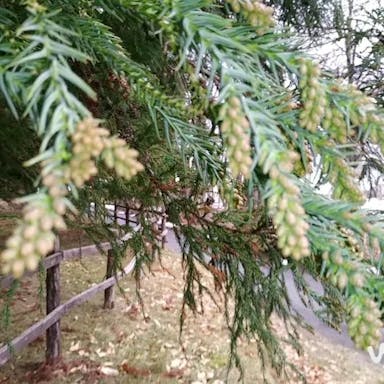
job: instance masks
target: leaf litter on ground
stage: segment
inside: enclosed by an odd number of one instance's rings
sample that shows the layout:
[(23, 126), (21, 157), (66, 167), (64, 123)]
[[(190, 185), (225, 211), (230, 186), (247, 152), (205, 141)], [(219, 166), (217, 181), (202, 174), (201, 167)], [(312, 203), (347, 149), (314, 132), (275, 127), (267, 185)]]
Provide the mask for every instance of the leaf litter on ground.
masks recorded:
[[(41, 364), (44, 360), (44, 339), (34, 342), (3, 368), (0, 374), (0, 383), (42, 382), (53, 383), (171, 383), (220, 384), (226, 382), (229, 345), (229, 337), (222, 310), (211, 299), (207, 294), (202, 297), (204, 309), (201, 314), (194, 314), (188, 310), (181, 339), (179, 337), (180, 312), (182, 301), (183, 284), (181, 264), (174, 260), (180, 260), (179, 255), (164, 250), (162, 260), (165, 270), (156, 264), (150, 274), (144, 274), (140, 290), (145, 307), (145, 315), (135, 294), (135, 280), (129, 275), (119, 283), (121, 289), (116, 289), (115, 306), (111, 311), (102, 309), (102, 293), (72, 311), (61, 320), (63, 332), (63, 360), (57, 367), (51, 368)], [(319, 335), (300, 330), (304, 353), (299, 356), (290, 346), (284, 349), (288, 357), (304, 374), (309, 384), (382, 384), (383, 367), (361, 361), (361, 355), (357, 352), (335, 344)], [(105, 273), (105, 259), (102, 255), (81, 259), (81, 269), (78, 261), (63, 262), (61, 270), (63, 302), (84, 289), (84, 268), (90, 281), (101, 282)], [(22, 286), (14, 305), (14, 316), (12, 326), (7, 330), (1, 329), (0, 340), (10, 340), (43, 315), (38, 306), (27, 316), (22, 316), (22, 311), (35, 300), (39, 302), (37, 277), (32, 275)], [(245, 384), (262, 384), (262, 373), (257, 354), (256, 343), (255, 338), (249, 342), (241, 339), (239, 350), (245, 369)], [(277, 384), (288, 383), (286, 379), (277, 377), (271, 369), (266, 374), (269, 382)], [(212, 277), (202, 269), (206, 285), (214, 291), (214, 283)], [(236, 383), (240, 374), (235, 370), (231, 370), (227, 383)], [(278, 319), (273, 318), (275, 329), (283, 332), (284, 328)], [(293, 377), (291, 383), (297, 383), (297, 378)]]

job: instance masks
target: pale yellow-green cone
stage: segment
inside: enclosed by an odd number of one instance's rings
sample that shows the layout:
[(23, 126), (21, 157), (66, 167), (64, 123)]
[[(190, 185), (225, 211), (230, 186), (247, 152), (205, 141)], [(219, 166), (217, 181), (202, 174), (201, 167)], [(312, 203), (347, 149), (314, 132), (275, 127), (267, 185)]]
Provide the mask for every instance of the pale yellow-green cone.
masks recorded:
[(73, 182), (77, 187), (81, 187), (90, 179), (97, 174), (97, 168), (94, 159), (99, 156), (104, 149), (110, 133), (105, 129), (99, 127), (99, 121), (91, 117), (87, 117), (78, 124), (76, 132), (72, 136), (73, 149), (72, 150), (72, 157), (69, 163), (66, 173), (67, 180)]
[(240, 100), (236, 97), (231, 97), (228, 101), (228, 103), (223, 105), (220, 111), (220, 116), (223, 121), (221, 125), (221, 129), (227, 149), (227, 153), (229, 164), (233, 177), (236, 177), (241, 174), (248, 179), (250, 175), (252, 161), (250, 143), (250, 125), (242, 110)]
[(329, 178), (330, 182), (334, 185), (332, 196), (338, 199), (345, 199), (356, 202), (362, 202), (366, 200), (364, 195), (356, 183), (356, 175), (353, 169), (348, 165), (344, 159), (340, 158), (336, 158), (333, 163), (333, 167), (329, 170)]
[(6, 241), (6, 248), (2, 253), (0, 257), (1, 261), (1, 270), (3, 274), (7, 274), (11, 273), (15, 278), (20, 278), (26, 270), (34, 271), (37, 268), (40, 258), (53, 250), (55, 238), (54, 230), (62, 230), (66, 227), (62, 216), (50, 208), (49, 203), (37, 201), (29, 203), (24, 209), (23, 214), (23, 221), (15, 230), (11, 237)]
[(352, 100), (355, 107), (350, 109), (348, 113), (353, 128), (350, 134), (352, 136), (356, 134), (356, 129), (363, 126), (368, 130), (369, 136), (372, 141), (380, 146), (381, 149), (384, 153), (384, 116), (377, 113), (376, 105), (376, 99), (366, 96), (364, 93), (357, 89), (355, 85), (349, 84), (343, 84), (339, 83), (332, 86), (330, 90), (333, 92), (345, 94)]
[(143, 165), (137, 160), (138, 152), (134, 149), (127, 147), (126, 142), (122, 139), (115, 137), (111, 137), (106, 141), (105, 148), (102, 154), (105, 164), (110, 168), (114, 168), (117, 174), (125, 179), (129, 179), (135, 176), (136, 174), (144, 169)]
[(102, 152), (108, 166), (115, 169), (117, 174), (128, 179), (143, 170), (143, 166), (137, 161), (138, 151), (128, 148), (124, 140), (109, 136), (109, 131), (99, 127), (99, 121), (89, 117), (79, 123), (76, 131), (72, 136), (73, 150), (71, 160), (58, 168), (52, 170), (48, 161), (42, 162), (42, 183), (48, 194), (41, 200), (32, 201), (24, 208), (22, 221), (8, 240), (6, 244), (6, 248), (0, 257), (2, 274), (11, 274), (16, 278), (21, 277), (26, 270), (35, 270), (41, 257), (43, 257), (53, 249), (55, 238), (55, 231), (66, 229), (63, 217), (66, 212), (67, 206), (66, 195), (68, 194), (67, 183), (74, 183), (77, 187), (81, 187), (93, 176), (97, 174), (95, 160)]
[(318, 65), (309, 60), (301, 59), (300, 70), (301, 77), (299, 87), (301, 90), (301, 99), (303, 104), (303, 108), (300, 114), (300, 125), (307, 130), (314, 132), (320, 124), (325, 112), (326, 100), (324, 87), (320, 82), (320, 70)]
[(124, 140), (116, 137), (109, 137), (109, 131), (99, 127), (99, 121), (89, 117), (79, 123), (77, 131), (72, 135), (73, 147), (73, 156), (70, 161), (66, 175), (67, 179), (73, 182), (77, 187), (81, 187), (90, 179), (97, 174), (97, 167), (94, 159), (100, 155), (108, 167), (114, 169), (118, 175), (127, 179), (131, 178), (144, 169), (141, 163), (137, 162), (138, 152), (129, 148)]
[(268, 200), (268, 207), (273, 219), (278, 239), (278, 246), (281, 250), (284, 257), (291, 257), (296, 260), (299, 260), (310, 255), (310, 245), (307, 236), (309, 225), (306, 220), (305, 211), (300, 200), (300, 190), (286, 174), (292, 171), (294, 162), (297, 161), (298, 155), (294, 151), (287, 153), (287, 158), (284, 160), (283, 169), (274, 164), (269, 171), (269, 176), (272, 183), (279, 187), (276, 191), (282, 191), (272, 195)]
[(347, 142), (347, 125), (344, 117), (342, 113), (336, 108), (328, 106), (326, 110), (322, 124), (323, 128), (327, 130), (327, 131), (331, 136), (336, 141), (343, 144)]
[(381, 328), (383, 327), (383, 323), (381, 319), (381, 312), (376, 302), (367, 297), (352, 296), (347, 303), (347, 308), (349, 316), (347, 323), (350, 336), (352, 337), (358, 347), (365, 349), (370, 346), (375, 347), (377, 346), (381, 339)]
[(273, 8), (266, 5), (261, 1), (257, 0), (226, 0), (231, 6), (234, 12), (242, 14), (252, 26), (256, 28), (257, 33), (261, 35), (267, 33), (269, 29), (273, 27), (275, 23), (273, 17)]

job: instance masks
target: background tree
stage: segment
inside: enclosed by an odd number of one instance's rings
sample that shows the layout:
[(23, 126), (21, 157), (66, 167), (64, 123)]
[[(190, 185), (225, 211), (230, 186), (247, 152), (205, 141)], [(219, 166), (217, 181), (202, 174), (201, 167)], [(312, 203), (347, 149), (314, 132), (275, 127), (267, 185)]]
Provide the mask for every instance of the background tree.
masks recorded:
[[(52, 249), (56, 231), (79, 222), (96, 241), (111, 240), (116, 257), (115, 269), (120, 267), (125, 248), (132, 248), (137, 258), (137, 279), (141, 268), (153, 261), (157, 253), (157, 208), (164, 209), (180, 243), (185, 274), (184, 304), (196, 310), (196, 297), (205, 290), (196, 265), (201, 264), (216, 273), (207, 263), (212, 258), (226, 279), (221, 280), (224, 293), (234, 299), (234, 310), (226, 305), (225, 314), (231, 336), (231, 363), (239, 364), (235, 344), (241, 335), (257, 337), (260, 358), (281, 372), (286, 364), (280, 342), (298, 345), (294, 325), (301, 318), (291, 310), (284, 275), (283, 258), (290, 258), (289, 267), (301, 295), (311, 303), (318, 302), (324, 309), (320, 315), (337, 328), (345, 318), (356, 344), (363, 348), (377, 343), (381, 336), (380, 304), (384, 298), (383, 280), (381, 271), (384, 243), (383, 229), (379, 217), (366, 214), (360, 208), (364, 198), (357, 185), (353, 168), (349, 162), (362, 140), (384, 146), (383, 116), (372, 100), (352, 86), (338, 82), (298, 49), (296, 39), (274, 28), (273, 8), (258, 1), (133, 1), (40, 1), (28, 0), (25, 7), (14, 1), (0, 2), (0, 86), (3, 104), (9, 112), (0, 116), (3, 122), (12, 113), (19, 126), (38, 139), (38, 154), (25, 164), (41, 166), (37, 190), (23, 199), (26, 204), (22, 218), (1, 256), (3, 272), (20, 277), (26, 269), (36, 268), (40, 258)], [(136, 233), (128, 226), (115, 228), (105, 222), (104, 202), (123, 199), (135, 204), (141, 226)], [(306, 176), (311, 173), (314, 162), (320, 162), (323, 179), (333, 185), (333, 199), (318, 195)], [(227, 208), (221, 212), (211, 212), (201, 197), (213, 186), (218, 187)], [(283, 318), (287, 332), (286, 340), (279, 340), (270, 325), (273, 311)], [(305, 273), (320, 280), (325, 288), (321, 297), (308, 286)], [(116, 231), (132, 232), (132, 237), (121, 245), (116, 238)], [(88, 215), (90, 201), (100, 207), (95, 218)], [(276, 16), (289, 17), (284, 3), (277, 7)], [(378, 274), (368, 271), (374, 265)]]
[[(383, 106), (383, 37), (383, 6), (380, 0), (372, 1), (368, 3), (360, 0), (339, 0), (335, 1), (304, 2), (296, 1), (272, 2), (278, 8), (280, 22), (298, 32), (306, 49), (314, 54), (321, 63), (322, 67), (347, 83), (354, 84), (359, 89), (375, 99), (378, 105)], [(369, 197), (382, 197), (383, 156), (379, 148), (362, 139), (360, 147), (356, 149), (352, 158), (359, 176), (361, 186)], [(320, 176), (319, 185), (323, 181)]]

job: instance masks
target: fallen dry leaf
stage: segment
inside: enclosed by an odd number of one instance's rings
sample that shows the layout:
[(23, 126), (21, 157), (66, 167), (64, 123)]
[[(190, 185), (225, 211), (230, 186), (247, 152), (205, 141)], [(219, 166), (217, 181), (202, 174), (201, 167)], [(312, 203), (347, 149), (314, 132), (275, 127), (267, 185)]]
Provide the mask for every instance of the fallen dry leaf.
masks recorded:
[(165, 372), (164, 372), (162, 376), (166, 378), (177, 378), (179, 379), (183, 377), (184, 375), (184, 369), (170, 369), (169, 371)]
[(121, 366), (122, 368), (126, 373), (135, 377), (146, 377), (150, 375), (151, 373), (152, 372), (148, 369), (142, 369), (131, 366), (127, 363), (123, 363)]
[(179, 368), (182, 362), (180, 359), (176, 358), (177, 359), (172, 360), (170, 366), (171, 369), (174, 369)]
[(119, 375), (119, 371), (117, 369), (106, 366), (102, 366), (100, 369), (100, 372), (105, 375), (108, 376), (117, 376)]
[(102, 348), (98, 348), (98, 350), (97, 348), (95, 352), (100, 358), (101, 356), (101, 358), (106, 356), (108, 354), (100, 349)]
[(80, 348), (80, 341), (76, 342), (77, 343), (73, 342), (72, 342), (70, 347), (69, 350), (71, 352), (75, 352), (79, 350)]

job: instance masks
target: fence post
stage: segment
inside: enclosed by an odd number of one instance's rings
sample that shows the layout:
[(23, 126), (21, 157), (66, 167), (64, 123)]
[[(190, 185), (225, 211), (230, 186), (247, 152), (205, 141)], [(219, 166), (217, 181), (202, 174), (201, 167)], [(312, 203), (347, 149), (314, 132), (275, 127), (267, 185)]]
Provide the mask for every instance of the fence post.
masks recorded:
[(129, 225), (129, 219), (130, 221), (129, 214), (129, 208), (127, 203), (125, 206), (125, 225)]
[(117, 223), (118, 221), (117, 208), (118, 210), (117, 206), (117, 203), (118, 202), (114, 201), (114, 223)]
[[(162, 235), (163, 233), (166, 228), (166, 219), (167, 219), (165, 211), (164, 211), (162, 215), (161, 227), (161, 231)], [(165, 247), (166, 240), (166, 236), (162, 236), (161, 241), (161, 248), (164, 249)]]
[[(104, 303), (103, 308), (106, 309), (112, 309), (114, 306), (114, 288), (113, 284), (112, 286), (104, 290)], [(107, 262), (106, 279), (107, 279), (113, 276), (113, 270), (114, 258), (113, 251), (110, 249), (107, 254)]]
[[(60, 305), (60, 263), (46, 270), (46, 310), (47, 314), (53, 311), (56, 307)], [(59, 320), (46, 330), (46, 362), (49, 364), (55, 364), (61, 357), (61, 337), (60, 320)], [(57, 236), (53, 253), (60, 251), (60, 242)]]

